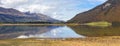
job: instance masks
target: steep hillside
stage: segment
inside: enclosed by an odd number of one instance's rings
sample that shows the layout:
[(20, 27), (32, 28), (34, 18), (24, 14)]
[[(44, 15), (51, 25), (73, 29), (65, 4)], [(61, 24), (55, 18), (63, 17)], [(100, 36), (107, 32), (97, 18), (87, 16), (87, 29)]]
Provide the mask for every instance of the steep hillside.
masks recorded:
[(14, 15), (19, 16), (24, 16), (25, 14), (15, 9), (10, 8), (6, 8), (0, 7), (0, 14), (5, 14), (12, 15), (16, 16)]
[(109, 0), (103, 4), (100, 5), (88, 11), (78, 14), (73, 18), (67, 22), (76, 23), (86, 23), (91, 22), (102, 21), (115, 22), (120, 22), (120, 0)]

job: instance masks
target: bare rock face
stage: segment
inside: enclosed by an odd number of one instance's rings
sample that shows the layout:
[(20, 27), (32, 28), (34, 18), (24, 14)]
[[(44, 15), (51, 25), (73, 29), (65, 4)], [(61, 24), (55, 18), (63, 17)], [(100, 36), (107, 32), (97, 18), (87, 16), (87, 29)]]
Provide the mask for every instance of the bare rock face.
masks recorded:
[(86, 23), (91, 22), (102, 21), (115, 22), (120, 22), (120, 0), (109, 0), (103, 4), (100, 5), (88, 11), (78, 14), (73, 18), (67, 22), (76, 23)]

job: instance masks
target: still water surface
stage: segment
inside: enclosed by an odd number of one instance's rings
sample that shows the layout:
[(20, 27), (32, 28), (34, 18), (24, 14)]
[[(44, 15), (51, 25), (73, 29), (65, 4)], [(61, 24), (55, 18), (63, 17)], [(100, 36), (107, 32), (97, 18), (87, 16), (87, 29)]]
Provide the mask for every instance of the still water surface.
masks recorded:
[(120, 27), (119, 26), (115, 27), (114, 26), (106, 27), (97, 27), (83, 26), (0, 26), (0, 39), (7, 39), (22, 38), (44, 38), (42, 39), (47, 38), (54, 38), (52, 39), (57, 38), (80, 38), (91, 37), (95, 37), (110, 36), (120, 36)]

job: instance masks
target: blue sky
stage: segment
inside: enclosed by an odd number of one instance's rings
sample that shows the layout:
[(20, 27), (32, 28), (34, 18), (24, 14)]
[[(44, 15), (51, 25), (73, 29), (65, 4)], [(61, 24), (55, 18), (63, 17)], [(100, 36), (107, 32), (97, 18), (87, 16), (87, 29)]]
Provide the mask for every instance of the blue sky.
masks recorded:
[(16, 9), (20, 11), (25, 12), (29, 11), (32, 12), (41, 13), (49, 16), (53, 18), (66, 21), (74, 17), (76, 14), (86, 11), (95, 7), (98, 5), (99, 5), (105, 2), (107, 0), (0, 0), (0, 5), (1, 7), (12, 8)]

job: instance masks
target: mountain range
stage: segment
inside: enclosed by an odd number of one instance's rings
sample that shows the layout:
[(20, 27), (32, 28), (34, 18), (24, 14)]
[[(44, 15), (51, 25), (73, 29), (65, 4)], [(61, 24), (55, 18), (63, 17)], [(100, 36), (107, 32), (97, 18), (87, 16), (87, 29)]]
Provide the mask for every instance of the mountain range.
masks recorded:
[(115, 22), (120, 22), (120, 0), (109, 0), (104, 3), (90, 10), (86, 11), (82, 13), (77, 14), (75, 17), (68, 21), (70, 23), (85, 23), (94, 22), (103, 21), (112, 22), (110, 23)]
[(46, 15), (39, 13), (35, 13), (25, 12), (21, 12), (15, 9), (11, 8), (6, 8), (0, 7), (0, 22), (2, 23), (6, 22), (4, 23), (8, 23), (9, 21), (9, 23), (22, 22), (49, 22), (53, 23), (56, 22), (60, 22), (60, 21), (52, 18)]

